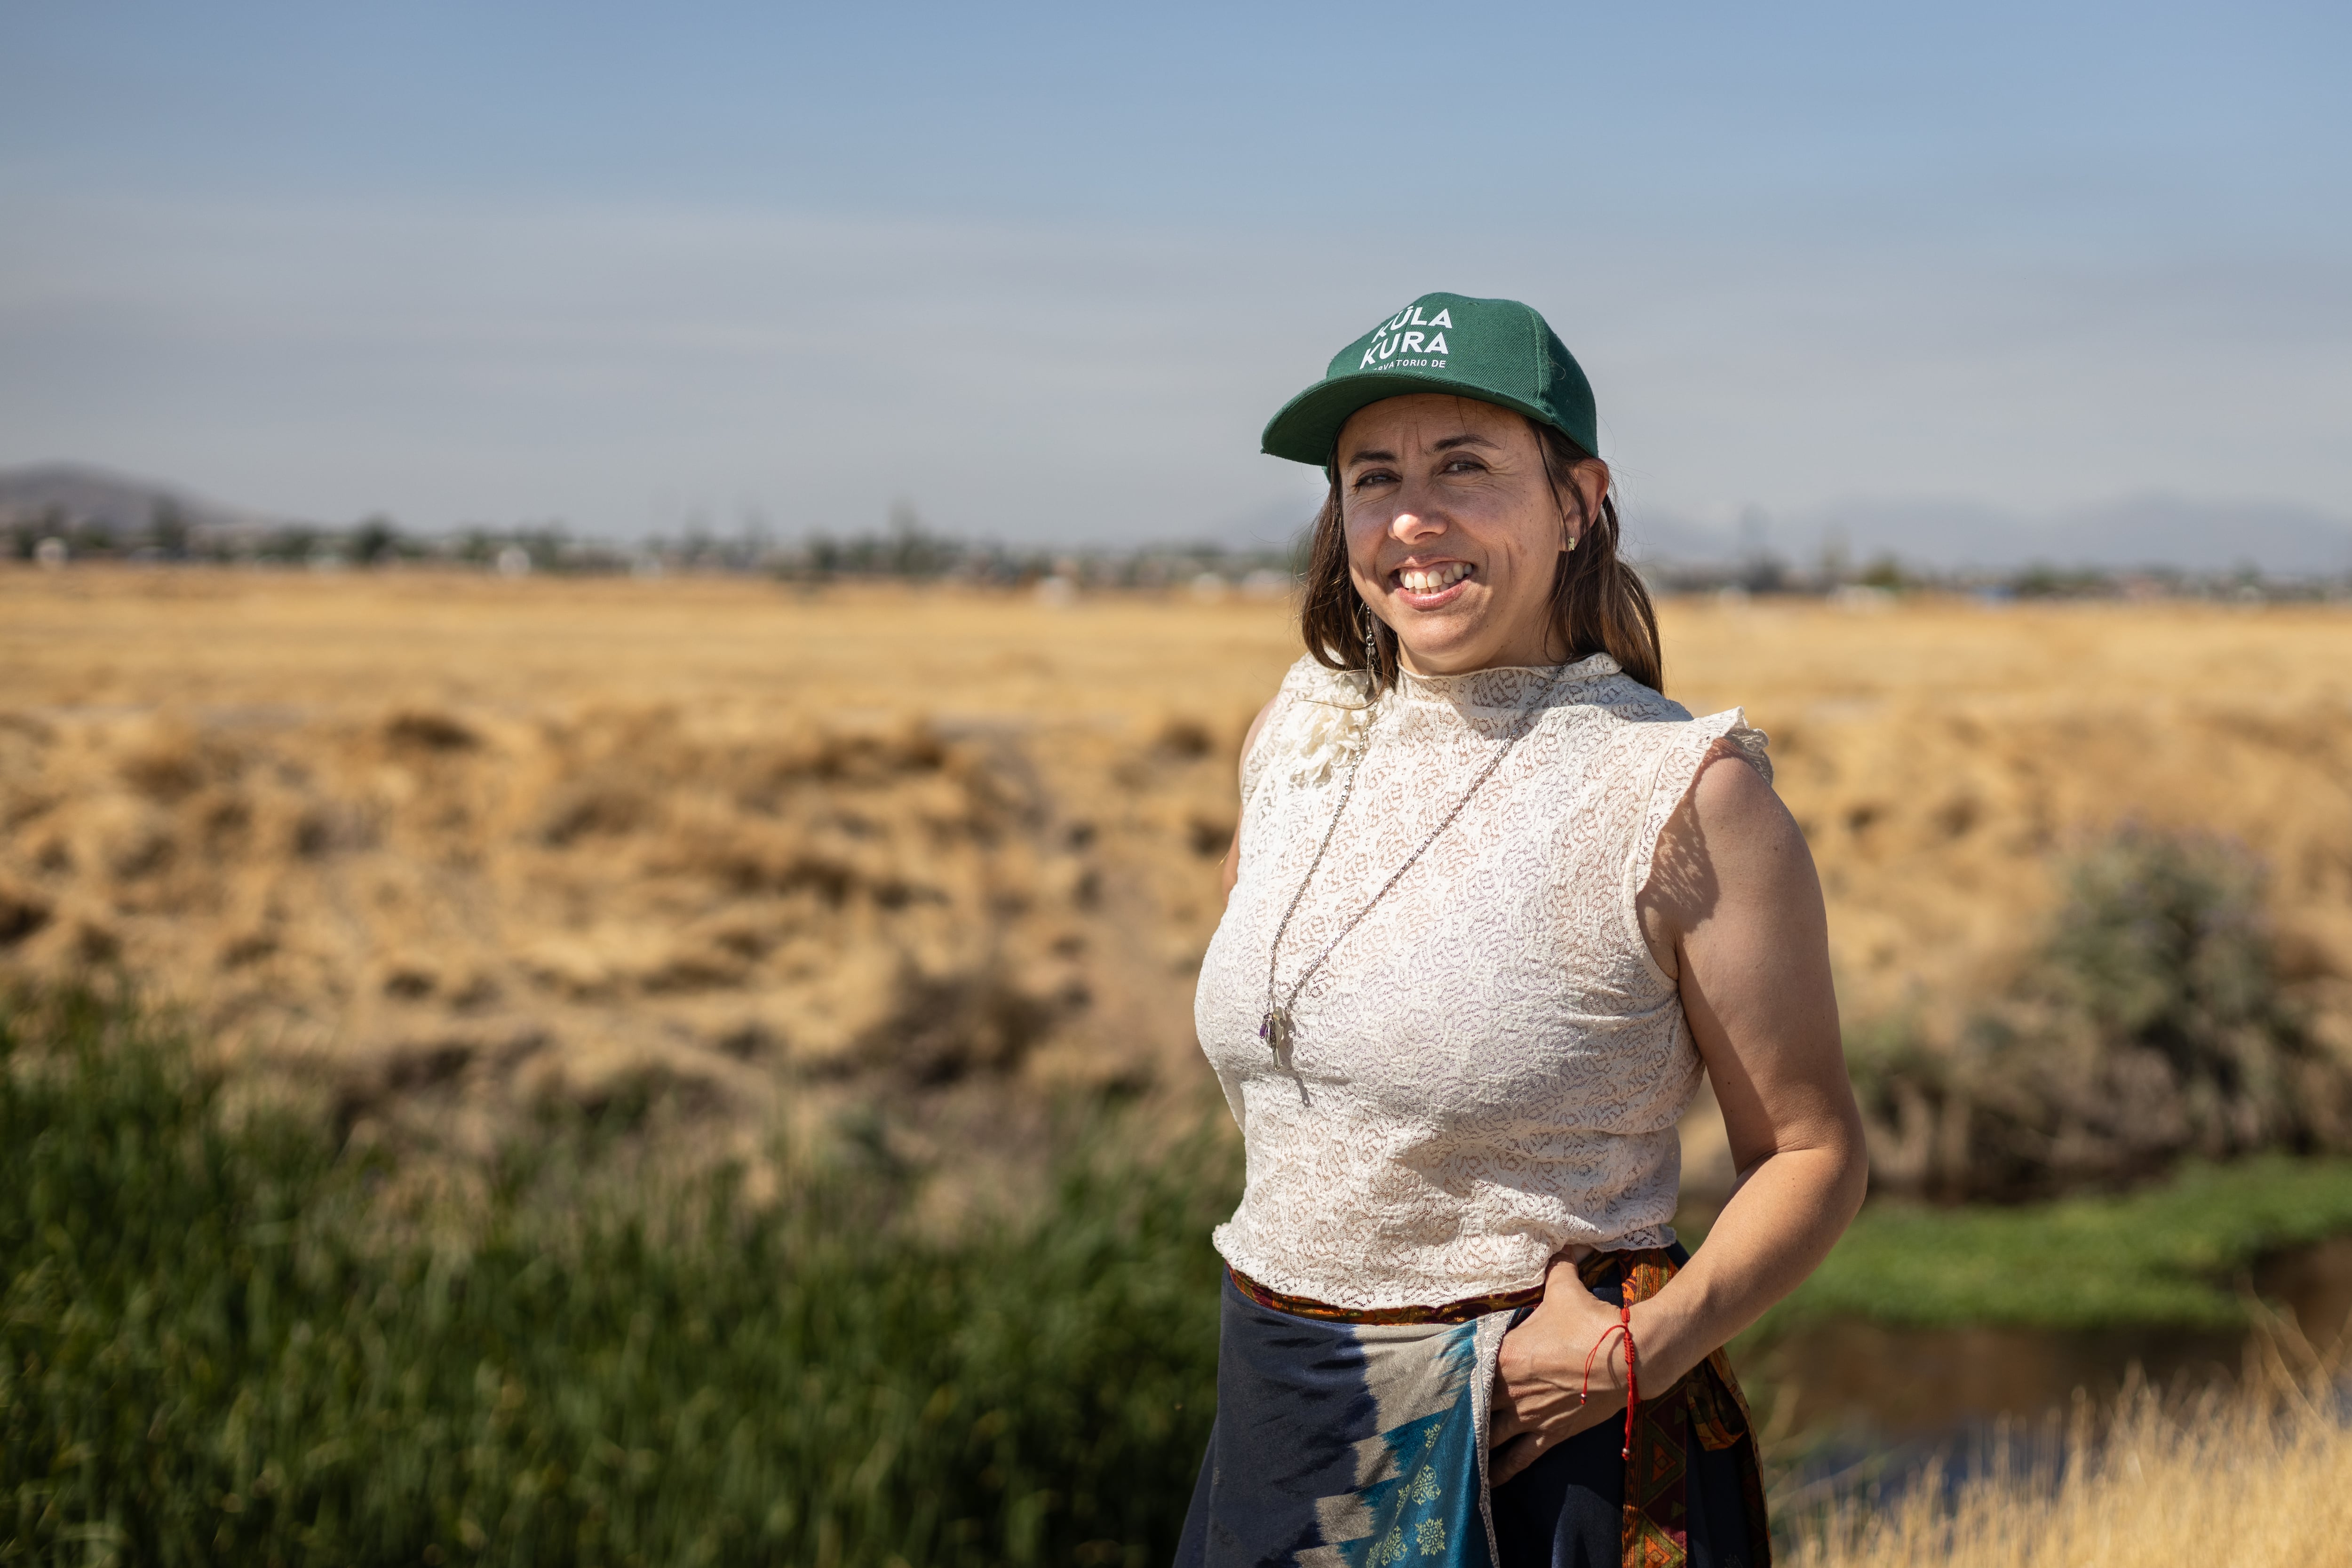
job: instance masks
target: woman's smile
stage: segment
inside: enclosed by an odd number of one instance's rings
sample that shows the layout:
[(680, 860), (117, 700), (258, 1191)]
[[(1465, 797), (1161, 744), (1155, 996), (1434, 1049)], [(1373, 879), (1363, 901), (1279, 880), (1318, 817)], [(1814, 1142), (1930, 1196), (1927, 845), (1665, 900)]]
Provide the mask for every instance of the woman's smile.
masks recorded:
[(1387, 574), (1394, 596), (1410, 609), (1423, 611), (1437, 610), (1460, 597), (1475, 575), (1475, 566), (1465, 560), (1446, 560), (1432, 562), (1411, 562)]

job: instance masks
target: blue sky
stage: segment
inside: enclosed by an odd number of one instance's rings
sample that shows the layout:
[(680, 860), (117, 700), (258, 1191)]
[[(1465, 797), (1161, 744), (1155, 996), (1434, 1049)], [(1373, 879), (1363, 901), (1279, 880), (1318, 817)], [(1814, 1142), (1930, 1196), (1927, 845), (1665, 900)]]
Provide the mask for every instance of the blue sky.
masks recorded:
[(2352, 12), (2341, 6), (1592, 7), (1024, 8), (58, 4), (0, 2), (0, 464), (68, 458), (172, 478), (236, 503), (335, 521), (383, 510), (420, 529), (551, 518), (609, 535), (760, 520), (775, 531), (873, 527), (902, 498), (942, 529), (1027, 540), (1280, 536), (1313, 477), (1255, 452), (1264, 417), (1373, 321), (1431, 288), (1528, 299), (1586, 361), (1631, 510), (1665, 531), (1764, 511), (1788, 531), (1857, 510), (2044, 518), (2143, 494), (2352, 512)]

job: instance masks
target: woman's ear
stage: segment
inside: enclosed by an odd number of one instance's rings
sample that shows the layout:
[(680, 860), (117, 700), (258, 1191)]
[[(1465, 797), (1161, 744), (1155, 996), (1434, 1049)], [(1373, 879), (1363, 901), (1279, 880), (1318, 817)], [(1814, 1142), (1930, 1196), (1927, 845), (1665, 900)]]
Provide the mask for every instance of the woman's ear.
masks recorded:
[(1601, 503), (1607, 493), (1609, 477), (1606, 466), (1595, 458), (1579, 462), (1558, 482), (1555, 491), (1563, 527), (1563, 550), (1573, 552), (1585, 531), (1600, 516)]
[(1580, 510), (1580, 522), (1584, 525), (1600, 516), (1601, 504), (1608, 492), (1611, 478), (1607, 465), (1599, 458), (1588, 458), (1575, 465), (1570, 477), (1571, 485), (1575, 488)]

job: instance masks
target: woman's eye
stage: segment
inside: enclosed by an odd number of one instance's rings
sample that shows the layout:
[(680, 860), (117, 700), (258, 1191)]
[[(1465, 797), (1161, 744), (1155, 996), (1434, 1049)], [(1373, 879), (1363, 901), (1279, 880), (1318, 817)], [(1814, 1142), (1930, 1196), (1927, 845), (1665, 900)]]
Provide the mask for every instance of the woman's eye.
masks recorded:
[(1379, 484), (1394, 482), (1395, 477), (1391, 471), (1376, 469), (1365, 471), (1358, 475), (1353, 483), (1353, 488), (1359, 491)]

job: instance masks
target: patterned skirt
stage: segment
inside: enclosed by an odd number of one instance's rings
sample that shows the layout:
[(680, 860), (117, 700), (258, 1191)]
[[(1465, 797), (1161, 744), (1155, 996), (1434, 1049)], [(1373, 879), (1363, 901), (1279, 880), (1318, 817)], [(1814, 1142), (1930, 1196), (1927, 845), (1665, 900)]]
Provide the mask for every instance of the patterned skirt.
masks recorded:
[[(1540, 1300), (1540, 1289), (1432, 1307), (1358, 1313), (1279, 1294), (1230, 1274), (1223, 1288), (1216, 1416), (1177, 1555), (1177, 1568), (1769, 1568), (1769, 1544), (1753, 1425), (1727, 1359), (1719, 1350), (1667, 1390), (1643, 1392), (1628, 1461), (1622, 1422), (1605, 1422), (1549, 1451), (1500, 1489), (1488, 1489), (1486, 1441), (1496, 1354), (1503, 1336)], [(1579, 1270), (1589, 1288), (1612, 1305), (1654, 1295), (1687, 1258), (1681, 1247), (1593, 1254)]]

